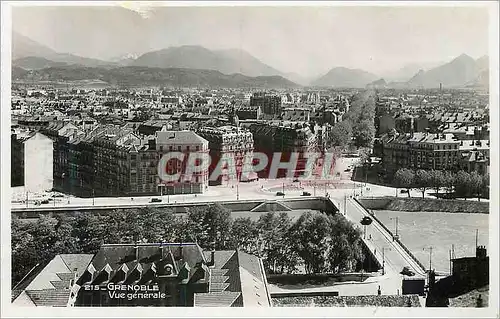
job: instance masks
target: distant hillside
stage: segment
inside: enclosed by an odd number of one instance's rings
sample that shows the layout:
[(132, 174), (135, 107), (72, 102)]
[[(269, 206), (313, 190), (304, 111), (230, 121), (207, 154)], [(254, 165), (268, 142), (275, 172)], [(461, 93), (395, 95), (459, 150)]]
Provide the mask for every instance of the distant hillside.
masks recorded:
[(16, 32), (12, 32), (12, 59), (15, 60), (20, 58), (37, 56), (38, 57), (45, 57), (43, 58), (54, 56), (57, 54), (54, 50)]
[(350, 69), (342, 67), (332, 68), (328, 73), (312, 82), (311, 86), (330, 87), (360, 88), (365, 88), (367, 84), (368, 84), (378, 79), (376, 75), (362, 70), (356, 69)]
[(157, 67), (162, 68), (183, 68), (196, 69), (215, 70), (225, 74), (233, 74), (237, 73), (249, 76), (263, 76), (282, 75), (281, 72), (265, 64), (245, 51), (236, 49), (222, 50), (213, 51), (200, 46), (179, 46), (146, 53), (140, 56), (128, 65), (133, 66)]
[[(54, 62), (59, 62), (67, 64), (78, 64), (91, 67), (110, 67), (117, 66), (117, 63), (95, 59), (82, 57), (67, 53), (59, 53), (54, 50), (16, 32), (13, 32), (12, 43), (12, 59), (16, 60), (29, 57), (34, 58), (39, 58), (35, 65), (38, 65), (42, 58)], [(31, 62), (34, 62), (33, 58)]]
[(377, 80), (372, 82), (367, 85), (367, 88), (384, 88), (388, 85), (387, 84), (384, 78)]
[(210, 70), (172, 68), (125, 67), (108, 69), (104, 68), (95, 68), (76, 66), (67, 66), (65, 67), (52, 67), (24, 73), (17, 69), (13, 72), (13, 76), (19, 80), (40, 81), (65, 81), (98, 80), (106, 82), (112, 85), (132, 86), (153, 85), (189, 87), (244, 87), (267, 88), (294, 88), (300, 86), (280, 76), (268, 76), (250, 77), (239, 74), (226, 75), (221, 72)]
[(294, 72), (289, 72), (291, 73), (286, 73), (282, 75), (284, 77), (288, 79), (293, 82), (297, 83), (304, 86), (309, 85), (312, 79), (302, 76), (301, 75)]
[(57, 62), (40, 57), (32, 56), (27, 56), (29, 57), (25, 57), (17, 59), (12, 62), (13, 65), (16, 66), (20, 67), (26, 70), (34, 70), (46, 68), (51, 67), (64, 66), (68, 64), (64, 62)]
[(479, 76), (478, 67), (475, 60), (466, 54), (463, 54), (447, 63), (427, 71), (420, 70), (419, 72), (408, 81), (409, 87), (413, 87), (436, 88), (441, 84), (446, 87), (462, 87), (476, 79)]

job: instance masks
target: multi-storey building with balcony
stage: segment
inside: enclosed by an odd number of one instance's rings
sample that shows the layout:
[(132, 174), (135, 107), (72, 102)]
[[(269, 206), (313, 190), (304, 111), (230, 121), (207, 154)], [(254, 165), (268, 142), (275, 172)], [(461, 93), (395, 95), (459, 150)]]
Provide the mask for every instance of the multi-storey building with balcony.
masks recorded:
[[(298, 157), (297, 166), (292, 170), (295, 177), (301, 176), (305, 171), (307, 159), (306, 154), (312, 152), (319, 152), (316, 134), (313, 133), (308, 123), (298, 122), (282, 122), (276, 121), (268, 123), (258, 123), (252, 124), (249, 128), (254, 137), (255, 145), (255, 151), (261, 152), (267, 154), (268, 158), (268, 164), (265, 169), (259, 172), (259, 177), (265, 177), (269, 176), (272, 160), (275, 152), (281, 152), (281, 162), (289, 162), (292, 153), (297, 153)], [(277, 173), (278, 178), (287, 177), (287, 169), (279, 169)]]
[(474, 141), (460, 140), (450, 133), (445, 134), (441, 133), (418, 133), (398, 134), (394, 131), (384, 135), (375, 142), (374, 149), (375, 156), (381, 157), (383, 167), (388, 175), (391, 176), (400, 168), (422, 169), (429, 170), (446, 170), (457, 171), (461, 169), (471, 172), (476, 171), (483, 174), (488, 171), (489, 153), (489, 141), (485, 140), (482, 141), (478, 140)]
[[(203, 153), (208, 155), (209, 149), (209, 142), (205, 139), (194, 132), (190, 131), (160, 131), (155, 134), (154, 143), (150, 142), (149, 147), (155, 150), (158, 159), (154, 167), (156, 174), (156, 178), (158, 191), (164, 194), (182, 194), (203, 193), (208, 189), (209, 169), (207, 163), (202, 163)], [(180, 173), (178, 179), (174, 181), (161, 181), (158, 175), (158, 162), (161, 156), (169, 152), (180, 152), (184, 154), (183, 160), (174, 159), (167, 161), (166, 173), (171, 175)], [(199, 169), (189, 168), (188, 165), (192, 165), (189, 158), (192, 153), (200, 153), (199, 159), (195, 161), (195, 166), (202, 166), (204, 169)], [(153, 166), (155, 160), (151, 154), (146, 165)]]
[(233, 179), (240, 181), (248, 181), (257, 177), (253, 172), (245, 172), (242, 174), (245, 163), (253, 163), (253, 158), (254, 142), (252, 133), (249, 130), (235, 126), (225, 126), (221, 127), (207, 127), (199, 129), (197, 133), (209, 142), (210, 156), (212, 160), (210, 167), (210, 175), (214, 172), (221, 161), (225, 161), (229, 164), (234, 163), (234, 170), (235, 176), (231, 176), (232, 169), (222, 167), (222, 174), (215, 179), (210, 181), (210, 185), (219, 185), (226, 181)]
[(263, 92), (254, 93), (250, 100), (250, 106), (260, 106), (264, 114), (274, 115), (278, 115), (281, 113), (282, 105), (281, 100), (281, 96), (275, 95), (270, 95)]

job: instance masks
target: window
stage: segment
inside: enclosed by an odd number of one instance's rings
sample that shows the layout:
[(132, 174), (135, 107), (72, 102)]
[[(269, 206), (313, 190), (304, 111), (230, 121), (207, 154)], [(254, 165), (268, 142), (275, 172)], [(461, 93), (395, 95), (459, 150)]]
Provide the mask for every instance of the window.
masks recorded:
[(181, 146), (178, 146), (178, 151), (181, 151)]
[(199, 151), (199, 146), (196, 146), (196, 151)]
[(189, 151), (190, 150), (190, 146), (188, 146), (190, 145), (186, 146), (186, 150)]
[(173, 149), (173, 147), (171, 146), (169, 146), (169, 151), (172, 151)]
[(160, 152), (163, 152), (163, 146), (160, 146)]

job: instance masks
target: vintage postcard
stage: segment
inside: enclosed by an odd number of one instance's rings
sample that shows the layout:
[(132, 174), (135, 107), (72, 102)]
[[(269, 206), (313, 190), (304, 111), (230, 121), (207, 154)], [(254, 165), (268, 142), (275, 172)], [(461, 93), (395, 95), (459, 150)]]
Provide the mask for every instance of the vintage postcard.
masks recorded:
[(318, 3), (210, 2), (2, 2), (2, 316), (120, 316), (272, 317), (443, 316), (496, 317), (498, 310), (498, 2), (322, 2)]

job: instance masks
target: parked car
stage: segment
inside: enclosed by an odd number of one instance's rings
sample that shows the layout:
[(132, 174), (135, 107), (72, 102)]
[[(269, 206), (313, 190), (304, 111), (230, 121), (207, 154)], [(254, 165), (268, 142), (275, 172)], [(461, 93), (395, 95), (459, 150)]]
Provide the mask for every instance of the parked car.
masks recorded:
[(284, 196), (286, 195), (282, 192), (278, 192), (277, 191), (276, 196)]
[(400, 273), (400, 274), (408, 276), (414, 276), (415, 274), (414, 272), (409, 269), (409, 267), (405, 266)]
[(404, 189), (403, 189), (399, 192), (402, 193), (408, 193), (408, 190)]
[(343, 171), (345, 172), (349, 172), (352, 170), (349, 168), (347, 168)]
[(41, 201), (41, 204), (49, 204), (49, 200), (47, 199), (45, 199)]
[(300, 182), (299, 179), (298, 180), (297, 178), (292, 181), (294, 182)]
[(311, 196), (311, 193), (309, 192), (305, 192), (305, 190), (302, 194), (302, 196)]
[(149, 201), (152, 203), (157, 203), (162, 202), (162, 199), (158, 198), (153, 198)]

